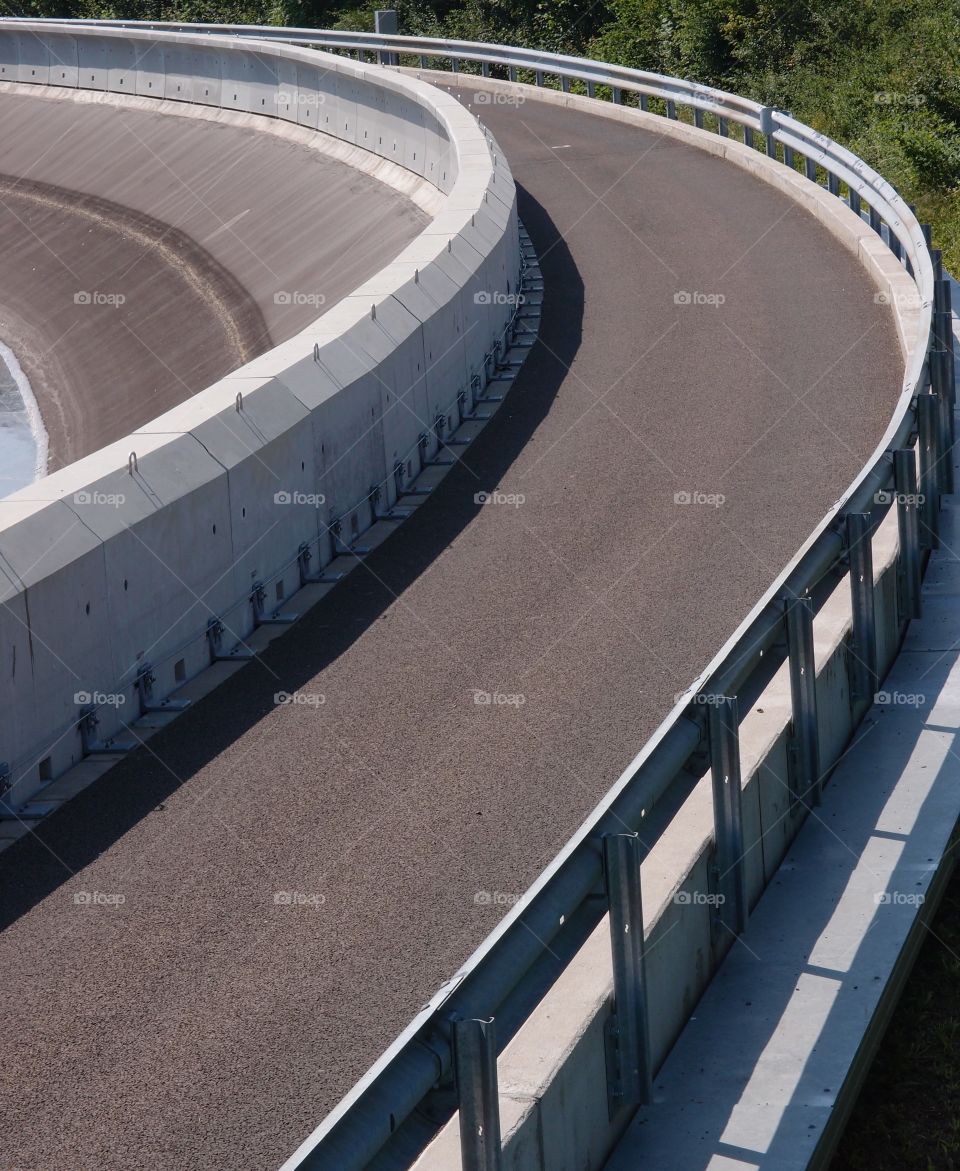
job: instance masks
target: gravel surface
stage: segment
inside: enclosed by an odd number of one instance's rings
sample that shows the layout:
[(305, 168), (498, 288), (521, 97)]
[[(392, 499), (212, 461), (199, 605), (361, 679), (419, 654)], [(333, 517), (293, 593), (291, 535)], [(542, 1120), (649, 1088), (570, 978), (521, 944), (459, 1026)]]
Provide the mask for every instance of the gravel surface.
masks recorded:
[[(357, 571), (262, 656), (0, 857), (5, 903), (0, 959), (9, 1014), (2, 1045), (5, 1127), (0, 1138), (0, 1166), (79, 1171), (253, 1171), (278, 1166), (493, 927), (508, 897), (523, 890), (576, 828), (865, 460), (887, 423), (903, 373), (892, 321), (860, 267), (804, 211), (732, 165), (649, 132), (532, 102), (483, 108), (521, 187), (521, 213), (541, 256), (547, 291), (542, 336), (502, 410), (433, 497)], [(477, 506), (474, 493), (495, 489), (523, 500)], [(725, 297), (723, 303), (675, 303), (679, 291)], [(325, 700), (275, 707), (278, 690)], [(78, 891), (117, 897), (77, 906)], [(675, 493), (702, 494), (709, 502), (675, 503)], [(507, 699), (477, 704), (475, 690)]]

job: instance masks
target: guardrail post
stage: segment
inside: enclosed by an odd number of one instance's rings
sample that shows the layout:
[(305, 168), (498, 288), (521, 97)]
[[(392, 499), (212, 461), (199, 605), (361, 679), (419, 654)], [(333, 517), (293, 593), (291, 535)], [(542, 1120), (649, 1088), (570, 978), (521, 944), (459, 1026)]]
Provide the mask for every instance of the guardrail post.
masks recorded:
[(871, 228), (877, 235), (882, 237), (882, 221), (879, 211), (872, 205), (869, 206), (869, 223)]
[(918, 442), (920, 461), (920, 493), (923, 498), (921, 513), (921, 545), (929, 549), (939, 548), (939, 503), (941, 475), (939, 451), (940, 428), (939, 403), (936, 395), (932, 393), (922, 393), (917, 396)]
[(461, 1164), (463, 1171), (501, 1171), (501, 1144), (494, 1020), (461, 1019), (454, 1022), (453, 1031), (455, 1072), (460, 1118)]
[(839, 197), (840, 191), (840, 181), (838, 176), (832, 172), (827, 172), (827, 182), (829, 194)]
[(819, 740), (813, 624), (814, 614), (812, 600), (806, 596), (786, 600), (786, 618), (792, 706), (792, 735), (790, 745), (791, 768), (790, 773), (791, 790), (794, 800), (806, 802), (808, 794), (813, 805), (819, 804), (821, 792)]
[(744, 128), (744, 142), (747, 147), (754, 148), (754, 132), (752, 127), (745, 125)]
[(859, 217), (861, 216), (861, 198), (859, 193), (852, 188), (848, 188), (848, 193), (849, 197), (848, 201), (851, 210)]
[(944, 377), (946, 381), (951, 404), (955, 406), (955, 364), (954, 341), (952, 322), (952, 293), (949, 279), (945, 279), (936, 282), (934, 289), (934, 336), (936, 349), (946, 351), (948, 355)]
[(805, 155), (804, 160), (804, 170), (806, 178), (812, 182), (817, 183), (817, 165), (816, 161)]
[[(398, 15), (396, 9), (375, 10), (375, 33), (385, 36), (395, 36), (398, 31)], [(375, 56), (381, 65), (394, 66), (399, 65), (399, 55), (391, 51), (380, 50)]]
[(704, 125), (704, 111), (698, 107), (694, 107), (693, 111), (694, 125), (698, 128), (703, 129)]
[(846, 516), (846, 541), (850, 580), (852, 616), (852, 638), (849, 650), (849, 683), (852, 700), (865, 700), (871, 704), (878, 685), (874, 584), (872, 553), (872, 522), (869, 514), (851, 513)]
[(748, 911), (743, 843), (741, 775), (738, 704), (736, 697), (715, 696), (708, 718), (715, 826), (717, 892), (720, 897), (714, 920), (735, 935), (742, 933), (746, 926)]
[(622, 90), (617, 87), (612, 87), (612, 98), (613, 104), (623, 104)]
[(634, 834), (611, 834), (603, 837), (603, 856), (609, 912), (614, 982), (614, 1011), (607, 1029), (607, 1064), (608, 1098), (611, 1117), (620, 1107), (644, 1104), (650, 1100), (652, 1074), (649, 1041), (640, 868), (641, 854), (639, 838)]
[(946, 351), (933, 348), (928, 352), (928, 361), (931, 389), (939, 401), (940, 445), (940, 472), (941, 490), (945, 495), (954, 492), (953, 450), (954, 446), (954, 401), (950, 385), (950, 375), (949, 356)]
[(898, 525), (900, 546), (900, 573), (902, 588), (902, 617), (921, 617), (921, 582), (918, 513), (918, 494), (915, 455), (912, 449), (900, 449), (893, 452)]
[(644, 93), (639, 93), (639, 108), (645, 112), (649, 110), (649, 99), (648, 95)]
[(718, 132), (719, 136), (725, 138), (729, 137), (729, 123), (727, 118), (720, 116), (718, 118)]

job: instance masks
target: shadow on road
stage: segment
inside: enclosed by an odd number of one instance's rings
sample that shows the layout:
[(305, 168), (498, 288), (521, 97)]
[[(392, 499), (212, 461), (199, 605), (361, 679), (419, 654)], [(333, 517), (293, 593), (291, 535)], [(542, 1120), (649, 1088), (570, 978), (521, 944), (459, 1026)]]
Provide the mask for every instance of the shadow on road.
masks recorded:
[(133, 753), (0, 855), (0, 929), (5, 928), (97, 857), (180, 786), (274, 709), (278, 687), (292, 693), (339, 657), (404, 593), (471, 521), (482, 506), (474, 502), (475, 493), (496, 487), (547, 413), (580, 344), (584, 301), (583, 283), (564, 240), (546, 211), (518, 185), (519, 211), (541, 260), (546, 295), (539, 343), (534, 346), (506, 402), (435, 493), (366, 560), (370, 573), (358, 568), (260, 656)]

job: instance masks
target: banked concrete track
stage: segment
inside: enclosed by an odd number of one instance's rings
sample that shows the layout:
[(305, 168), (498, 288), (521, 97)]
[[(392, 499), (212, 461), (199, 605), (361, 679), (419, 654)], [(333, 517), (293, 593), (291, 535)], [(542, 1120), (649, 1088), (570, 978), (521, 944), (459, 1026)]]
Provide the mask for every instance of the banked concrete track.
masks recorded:
[(50, 437), (50, 471), (67, 464), (132, 431), (295, 333), (381, 268), (422, 228), (428, 217), (406, 197), (370, 177), (293, 139), (250, 130), (250, 115), (198, 116), (198, 107), (127, 98), (102, 102), (67, 90), (27, 88), (27, 92), (0, 91), (4, 154), (0, 170), (0, 244), (5, 259), (0, 283), (0, 337), (17, 354), (37, 396)]
[[(901, 364), (892, 323), (861, 269), (806, 213), (737, 168), (656, 134), (534, 102), (477, 107), (506, 152), (521, 190), (521, 213), (540, 254), (547, 288), (541, 337), (500, 413), (434, 497), (283, 639), (0, 857), (6, 927), (0, 941), (7, 1002), (16, 1006), (3, 1037), (5, 1165), (80, 1169), (270, 1167), (287, 1155), (491, 928), (499, 912), (551, 858), (858, 469), (882, 433), (900, 385)], [(122, 905), (77, 909), (76, 891), (124, 895)], [(281, 689), (314, 701), (276, 706)], [(675, 503), (676, 493), (714, 497), (711, 503)], [(510, 702), (475, 703), (477, 690)], [(277, 906), (276, 891), (306, 896)], [(721, 306), (691, 295), (724, 295)]]

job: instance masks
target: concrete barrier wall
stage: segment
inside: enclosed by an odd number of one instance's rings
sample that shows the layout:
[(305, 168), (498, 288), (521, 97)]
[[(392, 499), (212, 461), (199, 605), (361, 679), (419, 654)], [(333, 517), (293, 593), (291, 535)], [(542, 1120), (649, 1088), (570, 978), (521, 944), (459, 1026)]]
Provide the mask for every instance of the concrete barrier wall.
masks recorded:
[(508, 166), (488, 136), (455, 99), (418, 80), (312, 50), (210, 37), (21, 24), (0, 29), (0, 81), (67, 87), (208, 105), (293, 122), (345, 141), (423, 177), (447, 197), (439, 214), (395, 260), (304, 331), (125, 438), (0, 502), (0, 760), (8, 763), (13, 788), (5, 800), (15, 808), (84, 755), (78, 722), (83, 711), (95, 708), (100, 741), (118, 734), (140, 712), (134, 682), (140, 665), (151, 663), (158, 699), (210, 664), (207, 624), (220, 619), (225, 650), (253, 630), (252, 585), (263, 583), (268, 613), (300, 585), (296, 550), (308, 542), (314, 571), (334, 557), (333, 525), (349, 540), (375, 521), (374, 487), (384, 510), (396, 500), (398, 481), (406, 485), (437, 450), (432, 427), (439, 413), (455, 428), (487, 380), (487, 358), (510, 317), (520, 269), (515, 187)]

